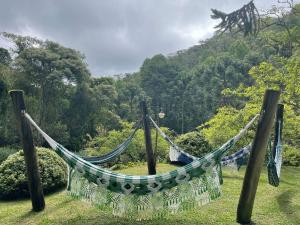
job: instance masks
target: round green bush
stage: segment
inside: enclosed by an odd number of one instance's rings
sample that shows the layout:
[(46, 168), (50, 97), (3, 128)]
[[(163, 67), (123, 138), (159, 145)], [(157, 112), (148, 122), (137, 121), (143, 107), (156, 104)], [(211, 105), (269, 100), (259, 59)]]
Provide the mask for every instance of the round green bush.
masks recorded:
[(176, 138), (175, 143), (182, 148), (188, 153), (192, 155), (197, 157), (201, 157), (205, 154), (212, 151), (213, 148), (212, 147), (208, 142), (201, 134), (201, 133), (197, 131), (194, 131), (184, 134), (181, 135)]
[[(24, 158), (24, 154), (22, 150), (14, 154), (9, 156), (0, 166), (0, 199), (11, 199), (27, 197), (29, 196), (28, 184), (26, 174), (26, 168)], [(37, 148), (37, 155), (42, 184), (44, 192), (45, 193), (53, 192), (66, 186), (67, 180), (67, 167), (63, 160), (54, 152), (52, 150), (44, 148)]]

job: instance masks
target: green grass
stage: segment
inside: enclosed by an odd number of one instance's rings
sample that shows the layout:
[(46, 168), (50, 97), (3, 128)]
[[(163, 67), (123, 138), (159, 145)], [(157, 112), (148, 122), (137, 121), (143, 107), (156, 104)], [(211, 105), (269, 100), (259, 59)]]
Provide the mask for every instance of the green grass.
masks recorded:
[[(223, 193), (221, 198), (202, 207), (175, 215), (169, 217), (164, 219), (145, 221), (134, 221), (122, 218), (116, 218), (106, 211), (102, 211), (86, 202), (73, 199), (64, 191), (50, 195), (46, 197), (46, 208), (43, 212), (35, 213), (31, 211), (31, 202), (28, 200), (24, 200), (5, 202), (0, 202), (0, 225), (13, 224), (82, 224), (87, 225), (92, 224), (115, 225), (113, 224), (128, 225), (142, 224), (151, 225), (159, 225), (163, 224), (168, 225), (187, 224), (235, 224), (236, 210), (245, 169), (238, 172), (229, 169), (225, 169), (223, 174), (224, 176), (224, 184), (222, 187)], [(275, 188), (267, 184), (266, 170), (264, 170), (261, 177), (258, 189), (252, 217), (255, 224), (278, 224), (287, 225), (300, 223), (300, 168), (284, 167), (282, 170), (282, 179), (279, 187)], [(122, 172), (132, 174), (145, 174), (147, 170), (145, 166), (141, 165), (136, 167), (122, 170)], [(162, 164), (158, 164), (158, 171), (162, 172), (170, 170), (173, 166)]]

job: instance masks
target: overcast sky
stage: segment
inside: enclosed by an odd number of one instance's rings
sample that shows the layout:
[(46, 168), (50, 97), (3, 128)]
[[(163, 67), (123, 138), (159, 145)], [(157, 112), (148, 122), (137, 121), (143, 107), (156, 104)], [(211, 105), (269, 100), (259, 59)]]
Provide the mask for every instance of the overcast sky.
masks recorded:
[[(137, 71), (145, 59), (159, 53), (169, 54), (196, 44), (200, 40), (210, 37), (214, 31), (213, 26), (218, 22), (210, 19), (211, 8), (216, 8), (225, 12), (229, 12), (239, 8), (250, 0), (18, 0), (0, 0), (0, 32), (4, 31), (51, 40), (80, 51), (85, 55), (88, 66), (93, 75), (102, 76)], [(258, 8), (270, 8), (278, 0), (254, 0)], [(0, 47), (7, 47), (7, 43), (0, 39)]]

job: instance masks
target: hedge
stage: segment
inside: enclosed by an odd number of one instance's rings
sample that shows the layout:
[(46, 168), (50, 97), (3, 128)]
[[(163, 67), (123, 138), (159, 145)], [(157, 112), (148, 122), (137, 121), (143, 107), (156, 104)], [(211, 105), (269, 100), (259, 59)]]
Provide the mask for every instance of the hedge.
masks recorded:
[[(19, 198), (28, 197), (29, 195), (28, 185), (23, 151), (21, 150), (14, 154), (9, 156), (0, 166), (0, 199), (12, 199)], [(56, 153), (51, 150), (44, 148), (37, 148), (38, 161), (41, 177), (42, 185), (45, 193), (53, 192), (66, 186), (67, 180), (67, 166), (63, 161)]]

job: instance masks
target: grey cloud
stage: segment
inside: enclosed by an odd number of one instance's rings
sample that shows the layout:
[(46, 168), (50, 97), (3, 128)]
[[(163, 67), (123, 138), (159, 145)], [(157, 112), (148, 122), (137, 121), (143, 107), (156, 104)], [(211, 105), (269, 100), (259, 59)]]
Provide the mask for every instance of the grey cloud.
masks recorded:
[[(89, 68), (94, 75), (109, 75), (128, 72), (137, 71), (145, 58), (160, 53), (167, 54), (196, 44), (198, 40), (206, 38), (214, 32), (212, 28), (215, 22), (210, 19), (210, 8), (216, 8), (226, 11), (231, 11), (245, 4), (249, 0), (142, 0), (117, 0), (103, 1), (91, 0), (87, 1), (81, 0), (48, 1), (44, 0), (12, 0), (8, 1), (0, 0), (1, 5), (0, 12), (0, 31), (5, 31), (34, 36), (59, 42), (64, 45), (78, 50), (85, 54)], [(275, 4), (276, 0), (265, 1), (261, 0), (255, 0), (258, 7), (267, 7)]]

